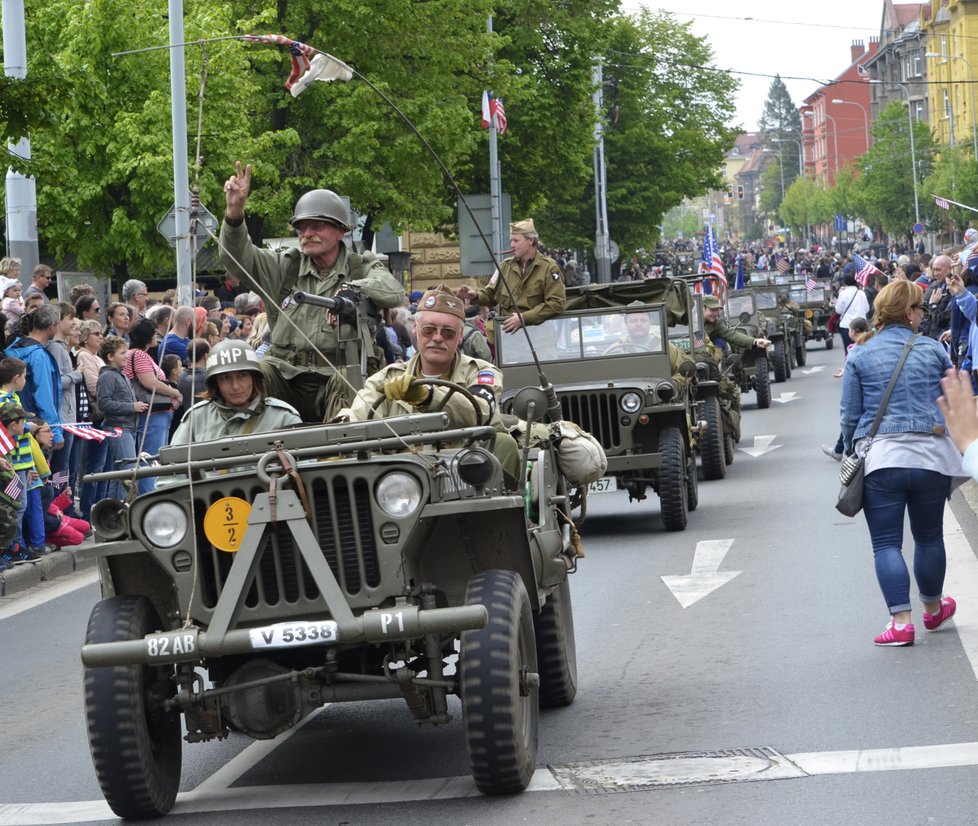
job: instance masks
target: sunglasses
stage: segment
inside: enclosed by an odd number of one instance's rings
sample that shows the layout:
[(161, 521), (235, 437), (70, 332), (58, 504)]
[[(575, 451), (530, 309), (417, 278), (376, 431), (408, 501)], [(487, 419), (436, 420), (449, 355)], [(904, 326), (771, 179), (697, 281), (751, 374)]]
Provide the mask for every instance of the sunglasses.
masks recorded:
[(437, 332), (445, 341), (454, 341), (459, 334), (458, 329), (451, 327), (439, 327), (435, 325), (424, 325), (419, 328), (420, 334), (426, 338), (433, 338)]

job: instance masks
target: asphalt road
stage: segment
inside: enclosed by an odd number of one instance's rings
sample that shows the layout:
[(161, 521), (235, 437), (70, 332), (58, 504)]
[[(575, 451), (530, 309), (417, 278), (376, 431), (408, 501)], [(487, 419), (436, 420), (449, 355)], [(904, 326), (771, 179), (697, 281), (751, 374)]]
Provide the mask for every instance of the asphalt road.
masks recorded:
[[(773, 388), (774, 404), (761, 412), (746, 395), (742, 442), (726, 480), (700, 483), (700, 504), (683, 533), (663, 532), (656, 498), (630, 504), (625, 493), (597, 495), (582, 531), (587, 554), (572, 582), (579, 660), (580, 693), (572, 707), (542, 714), (537, 772), (528, 792), (507, 798), (484, 798), (469, 782), (457, 702), (455, 723), (437, 730), (417, 729), (399, 701), (328, 707), (273, 743), (254, 743), (237, 734), (225, 742), (186, 747), (181, 799), (167, 822), (191, 824), (288, 824), (299, 822), (366, 824), (467, 823), (845, 824), (859, 822), (970, 824), (978, 820), (975, 777), (978, 764), (978, 561), (968, 539), (977, 536), (974, 512), (959, 491), (945, 515), (949, 546), (948, 592), (961, 601), (954, 625), (934, 635), (918, 630), (918, 645), (907, 649), (874, 648), (871, 641), (888, 618), (874, 578), (866, 523), (834, 512), (838, 465), (821, 455), (819, 444), (835, 440), (840, 382), (831, 376), (842, 354), (812, 346), (807, 367)], [(79, 651), (88, 614), (99, 593), (88, 572), (0, 603), (0, 825), (114, 822), (99, 793), (88, 754), (82, 711)]]

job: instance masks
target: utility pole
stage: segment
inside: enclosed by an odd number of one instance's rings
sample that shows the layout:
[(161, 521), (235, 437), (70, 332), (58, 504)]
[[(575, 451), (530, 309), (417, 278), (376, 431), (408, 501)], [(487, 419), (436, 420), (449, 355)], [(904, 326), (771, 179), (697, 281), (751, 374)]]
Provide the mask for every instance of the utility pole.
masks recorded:
[[(8, 256), (20, 258), (22, 263), (21, 277), (24, 284), (29, 283), (32, 271), (39, 262), (39, 254), (37, 236), (37, 209), (35, 179), (16, 172), (8, 166), (5, 183), (6, 239)], [(7, 77), (23, 79), (27, 74), (26, 35), (24, 5), (24, 0), (2, 0), (2, 22), (4, 61), (4, 72)], [(15, 142), (8, 142), (7, 148), (10, 153), (26, 162), (31, 160), (30, 138), (26, 136)]]
[(192, 263), (196, 253), (195, 239), (190, 232), (190, 219), (191, 203), (189, 183), (186, 114), (186, 88), (184, 47), (183, 0), (169, 0), (170, 71), (172, 140), (173, 152), (176, 254), (177, 294), (178, 303), (192, 306)]
[(592, 73), (592, 82), (595, 88), (593, 98), (595, 106), (595, 122), (594, 137), (595, 141), (594, 162), (595, 197), (596, 205), (596, 239), (595, 250), (597, 283), (609, 283), (611, 279), (611, 260), (606, 198), (607, 190), (603, 132), (603, 71), (600, 59), (594, 62)]
[[(503, 238), (501, 198), (501, 170), (498, 157), (498, 149), (496, 119), (490, 115), (489, 122), (489, 154), (490, 176), (490, 206), (493, 255), (503, 254), (502, 246)], [(493, 30), (492, 16), (487, 18), (487, 33), (491, 34)]]

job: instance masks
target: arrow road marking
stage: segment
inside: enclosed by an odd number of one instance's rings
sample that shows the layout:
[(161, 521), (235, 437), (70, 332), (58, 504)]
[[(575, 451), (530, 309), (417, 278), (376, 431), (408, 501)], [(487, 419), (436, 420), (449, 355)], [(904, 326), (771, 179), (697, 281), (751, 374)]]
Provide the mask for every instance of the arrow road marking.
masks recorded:
[(669, 575), (660, 577), (684, 609), (693, 604), (739, 575), (740, 571), (718, 572), (718, 568), (735, 539), (701, 540), (696, 546), (690, 575)]
[(802, 373), (808, 375), (819, 372), (825, 369), (825, 365), (819, 365), (802, 371)]
[(756, 458), (781, 447), (783, 445), (773, 445), (771, 444), (776, 437), (775, 435), (763, 435), (754, 437), (754, 443), (753, 447), (740, 447), (737, 449)]
[(794, 392), (782, 392), (779, 398), (772, 399), (773, 401), (784, 404), (791, 401), (795, 400), (799, 396)]

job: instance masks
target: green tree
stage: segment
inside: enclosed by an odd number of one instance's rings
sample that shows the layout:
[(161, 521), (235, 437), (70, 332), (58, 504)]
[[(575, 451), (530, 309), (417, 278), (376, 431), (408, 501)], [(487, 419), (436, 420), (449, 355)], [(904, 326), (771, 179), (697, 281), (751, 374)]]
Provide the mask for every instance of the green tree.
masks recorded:
[[(775, 214), (788, 187), (802, 172), (799, 166), (799, 155), (798, 150), (801, 145), (801, 117), (797, 108), (793, 102), (786, 86), (778, 74), (771, 83), (758, 126), (763, 135), (765, 146), (771, 153), (777, 153), (781, 171), (778, 176), (778, 187), (775, 192), (761, 193), (762, 203), (765, 210)], [(783, 171), (784, 190), (779, 186)]]
[(828, 196), (825, 190), (812, 181), (798, 177), (789, 187), (781, 204), (779, 213), (783, 223), (791, 228), (797, 237), (805, 237), (811, 227), (825, 220), (831, 213), (828, 203)]
[(975, 213), (953, 205), (948, 211), (936, 207), (935, 196), (942, 197), (970, 205), (978, 205), (978, 166), (974, 160), (971, 143), (954, 147), (942, 147), (935, 160), (932, 173), (921, 183), (920, 190), (922, 220), (926, 220), (928, 225), (940, 232), (952, 230), (962, 231), (975, 222)]

